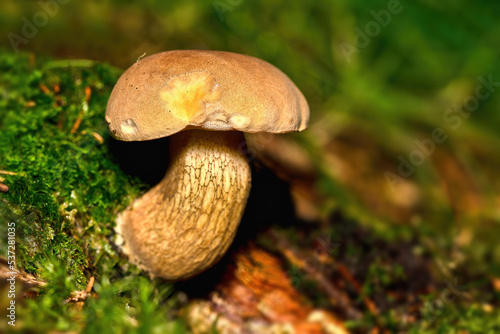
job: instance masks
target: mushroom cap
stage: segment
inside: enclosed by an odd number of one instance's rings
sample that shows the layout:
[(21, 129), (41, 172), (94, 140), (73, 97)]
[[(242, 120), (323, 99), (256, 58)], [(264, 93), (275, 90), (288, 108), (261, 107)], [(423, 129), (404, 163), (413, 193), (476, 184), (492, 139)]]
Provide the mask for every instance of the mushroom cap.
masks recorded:
[(114, 138), (126, 141), (134, 141), (149, 140), (168, 136), (186, 129), (201, 129), (219, 131), (229, 131), (282, 133), (300, 131), (306, 128), (309, 120), (309, 107), (303, 95), (291, 80), (281, 71), (267, 62), (250, 56), (227, 52), (213, 51), (188, 50), (184, 51), (171, 51), (155, 54), (138, 61), (123, 73), (116, 84), (109, 99), (106, 112), (106, 118)]

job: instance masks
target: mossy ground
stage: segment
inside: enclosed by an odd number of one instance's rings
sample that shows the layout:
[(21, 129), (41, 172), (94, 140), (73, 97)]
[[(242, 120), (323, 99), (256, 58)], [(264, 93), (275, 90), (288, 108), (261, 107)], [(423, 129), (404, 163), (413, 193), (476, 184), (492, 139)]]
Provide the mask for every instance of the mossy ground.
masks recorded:
[[(138, 179), (130, 176), (121, 169), (109, 148), (110, 139), (103, 116), (110, 90), (120, 72), (108, 66), (99, 64), (59, 64), (22, 55), (0, 53), (0, 87), (3, 97), (0, 101), (0, 160), (1, 168), (18, 174), (5, 176), (10, 189), (0, 197), (1, 234), (6, 236), (7, 221), (16, 223), (17, 268), (49, 283), (35, 300), (29, 300), (19, 309), (18, 328), (43, 332), (51, 330), (66, 331), (74, 330), (92, 333), (105, 332), (111, 325), (118, 332), (164, 332), (168, 329), (181, 331), (181, 324), (168, 321), (164, 307), (168, 306), (168, 298), (172, 293), (171, 285), (153, 283), (132, 267), (128, 268), (110, 243), (115, 214), (126, 206), (145, 186)], [(90, 300), (80, 313), (72, 305), (64, 302), (72, 291), (83, 290), (92, 276), (97, 279), (95, 290), (101, 298)], [(2, 253), (6, 251), (6, 237), (0, 240)], [(78, 129), (72, 131), (78, 118), (82, 120)], [(140, 321), (139, 327), (133, 326), (132, 317)]]

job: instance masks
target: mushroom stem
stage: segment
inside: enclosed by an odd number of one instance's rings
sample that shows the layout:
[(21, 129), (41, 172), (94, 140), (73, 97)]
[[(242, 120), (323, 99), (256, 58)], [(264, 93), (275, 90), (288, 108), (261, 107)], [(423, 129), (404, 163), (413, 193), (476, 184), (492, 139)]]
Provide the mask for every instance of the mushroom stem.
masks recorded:
[(251, 185), (251, 171), (246, 157), (239, 149), (244, 141), (244, 135), (239, 132), (229, 132), (189, 130), (173, 135), (170, 140), (170, 166), (165, 176), (161, 182), (136, 201), (118, 217), (116, 231), (121, 238), (122, 250), (128, 255), (131, 262), (155, 276), (170, 280), (187, 279), (209, 268), (223, 256), (233, 240), (247, 201)]

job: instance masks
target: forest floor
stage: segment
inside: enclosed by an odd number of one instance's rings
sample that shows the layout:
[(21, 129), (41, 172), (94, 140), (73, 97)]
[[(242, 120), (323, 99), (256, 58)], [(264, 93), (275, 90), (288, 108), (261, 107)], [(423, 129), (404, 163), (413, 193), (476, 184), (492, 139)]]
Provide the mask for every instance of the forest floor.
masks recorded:
[(15, 299), (7, 298), (10, 285), (3, 279), (0, 294), (0, 312), (5, 312), (11, 300), (16, 301), (16, 327), (9, 326), (3, 313), (0, 329), (18, 332), (64, 332), (103, 333), (111, 327), (118, 333), (184, 333), (245, 332), (269, 333), (288, 332), (292, 326), (296, 333), (496, 333), (500, 331), (500, 284), (498, 234), (499, 198), (487, 181), (498, 173), (494, 163), (481, 164), (492, 155), (489, 136), (473, 132), (468, 151), (479, 163), (481, 175), (471, 171), (475, 165), (445, 144), (435, 148), (426, 177), (386, 180), (386, 171), (398, 174), (392, 158), (398, 155), (374, 130), (356, 122), (340, 130), (331, 128), (331, 123), (317, 118), (303, 134), (247, 136), (252, 157), (252, 191), (236, 240), (225, 258), (213, 268), (192, 280), (174, 284), (148, 278), (147, 274), (130, 265), (113, 244), (115, 215), (159, 180), (167, 168), (166, 158), (151, 153), (165, 147), (166, 139), (140, 143), (122, 143), (110, 138), (104, 116), (108, 96), (121, 71), (109, 65), (90, 61), (56, 61), (29, 54), (0, 53), (0, 181), (4, 187), (0, 195), (0, 248), (5, 257), (0, 264), (0, 277), (9, 278), (8, 227), (15, 226), (15, 266), (17, 271)]

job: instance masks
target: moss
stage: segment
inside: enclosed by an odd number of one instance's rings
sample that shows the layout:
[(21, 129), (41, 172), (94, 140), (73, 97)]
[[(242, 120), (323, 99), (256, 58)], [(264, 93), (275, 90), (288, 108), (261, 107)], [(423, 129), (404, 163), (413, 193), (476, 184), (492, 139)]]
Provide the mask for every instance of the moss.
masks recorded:
[(475, 304), (469, 306), (446, 306), (442, 309), (438, 310), (433, 314), (427, 314), (419, 319), (406, 331), (411, 334), (452, 333), (488, 334), (498, 333), (500, 330), (500, 312), (497, 310), (486, 311), (481, 305)]
[[(171, 291), (170, 285), (151, 284), (148, 280), (137, 275), (137, 269), (124, 263), (109, 241), (116, 213), (127, 205), (145, 187), (142, 182), (124, 172), (109, 149), (111, 140), (103, 116), (111, 89), (120, 72), (109, 66), (92, 62), (80, 63), (66, 63), (35, 60), (28, 55), (13, 55), (0, 52), (0, 91), (3, 97), (0, 101), (0, 170), (14, 171), (17, 175), (2, 175), (10, 191), (0, 194), (0, 221), (16, 222), (17, 267), (48, 282), (34, 301), (28, 301), (20, 314), (25, 329), (38, 328), (42, 324), (47, 329), (70, 330), (81, 329), (85, 332), (100, 332), (112, 323), (127, 330), (136, 330), (142, 333), (157, 331), (168, 325), (173, 329), (181, 327), (166, 321), (164, 312), (159, 312), (160, 306), (167, 300), (165, 291)], [(83, 316), (78, 317), (71, 304), (63, 303), (71, 291), (83, 290), (91, 276), (97, 277), (96, 290), (101, 297), (86, 304)], [(132, 321), (123, 321), (134, 316), (145, 321), (137, 329)], [(79, 126), (75, 131), (77, 119), (82, 119)], [(6, 250), (3, 239), (1, 249)]]
[[(44, 262), (48, 255), (68, 256), (69, 264), (80, 287), (86, 282), (85, 274), (94, 270), (92, 261), (104, 250), (105, 238), (110, 232), (114, 211), (127, 204), (127, 200), (137, 192), (133, 179), (126, 175), (111, 159), (107, 145), (99, 143), (91, 133), (99, 133), (105, 142), (109, 139), (102, 117), (113, 76), (101, 64), (85, 69), (68, 68), (59, 70), (41, 71), (38, 66), (30, 66), (27, 57), (16, 58), (10, 55), (1, 55), (0, 62), (4, 74), (0, 80), (3, 93), (8, 96), (1, 117), (2, 125), (0, 155), (0, 168), (18, 173), (7, 177), (6, 183), (11, 189), (3, 198), (2, 212), (18, 212), (18, 236), (20, 240), (19, 265), (33, 274)], [(77, 132), (71, 133), (72, 125), (81, 114), (82, 122)], [(84, 94), (85, 87), (90, 87), (92, 94), (87, 104)], [(54, 84), (60, 88), (59, 94), (53, 91)]]

